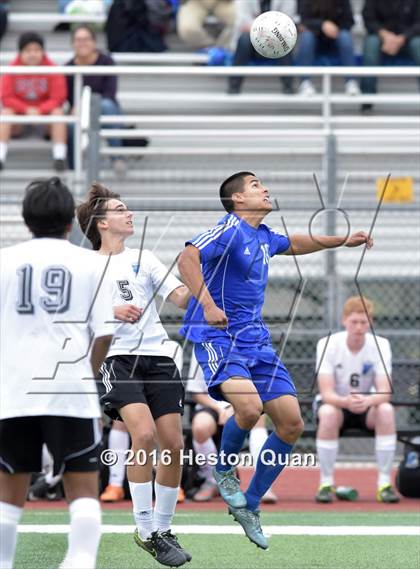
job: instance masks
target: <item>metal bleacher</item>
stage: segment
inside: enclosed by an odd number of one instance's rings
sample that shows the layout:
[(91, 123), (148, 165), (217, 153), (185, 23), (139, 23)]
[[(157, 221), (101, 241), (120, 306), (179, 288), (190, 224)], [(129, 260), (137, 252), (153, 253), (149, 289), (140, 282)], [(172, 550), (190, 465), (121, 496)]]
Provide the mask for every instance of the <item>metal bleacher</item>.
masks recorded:
[[(271, 215), (271, 225), (282, 226), (282, 214), (289, 232), (307, 232), (310, 217), (320, 206), (313, 180), (314, 171), (325, 189), (325, 149), (324, 98), (322, 94), (305, 101), (296, 96), (280, 95), (277, 76), (247, 76), (243, 94), (233, 97), (225, 94), (227, 69), (218, 74), (183, 75), (181, 68), (195, 68), (205, 63), (205, 56), (187, 52), (173, 34), (169, 39), (171, 50), (164, 54), (118, 54), (120, 65), (141, 64), (148, 69), (161, 65), (176, 67), (174, 74), (121, 74), (119, 78), (119, 99), (127, 116), (123, 126), (135, 126), (140, 134), (150, 137), (151, 145), (143, 149), (124, 148), (125, 155), (133, 152), (127, 177), (118, 180), (109, 165), (109, 151), (103, 139), (100, 175), (102, 181), (117, 189), (137, 209), (143, 200), (183, 199), (186, 203), (205, 199), (214, 205), (219, 181), (233, 171), (243, 169), (254, 171), (265, 181), (281, 210)], [(347, 209), (358, 208), (351, 215), (353, 228), (368, 229), (376, 202), (375, 179), (390, 172), (395, 176), (412, 176), (417, 186), (420, 176), (417, 154), (419, 147), (418, 97), (415, 77), (385, 77), (380, 78), (380, 90), (386, 100), (378, 102), (377, 111), (371, 116), (361, 116), (359, 110), (361, 99), (342, 96), (342, 77), (332, 77), (333, 108), (332, 125), (338, 136), (337, 193), (346, 179), (343, 204)], [(19, 201), (26, 183), (34, 177), (47, 175), (49, 144), (39, 139), (12, 140), (7, 166), (0, 176), (2, 199), (3, 244), (11, 244), (27, 235), (25, 228), (19, 222)], [(407, 263), (408, 259), (417, 259), (418, 226), (414, 210), (419, 208), (417, 192), (413, 207), (389, 208), (382, 212), (374, 231), (379, 245), (370, 255), (370, 270), (378, 274), (402, 271), (416, 275), (415, 263)], [(37, 2), (36, 18), (28, 12), (28, 4), (23, 0), (17, 0), (11, 5), (10, 28), (2, 44), (2, 64), (14, 51), (18, 35), (29, 27), (43, 32), (47, 49), (62, 64), (70, 55), (70, 33), (52, 31), (58, 17), (56, 0)], [(221, 212), (188, 212), (149, 212), (146, 246), (151, 246), (168, 265), (182, 246), (184, 237), (215, 221)], [(357, 252), (338, 253), (338, 265), (344, 274), (353, 274), (358, 258)], [(307, 275), (314, 276), (323, 273), (325, 260), (315, 256), (301, 261)], [(65, 177), (78, 196), (83, 195), (86, 187), (85, 178), (77, 180), (71, 171)], [(292, 263), (282, 261), (281, 268), (274, 263), (273, 272), (292, 274)], [(112, 118), (102, 118), (102, 136), (104, 140)], [(404, 253), (396, 257), (394, 251), (405, 244)], [(103, 34), (98, 33), (99, 46), (105, 45)], [(140, 210), (136, 215), (140, 224), (144, 214)], [(356, 10), (360, 11), (360, 2), (355, 2)], [(314, 80), (320, 85), (321, 75)]]

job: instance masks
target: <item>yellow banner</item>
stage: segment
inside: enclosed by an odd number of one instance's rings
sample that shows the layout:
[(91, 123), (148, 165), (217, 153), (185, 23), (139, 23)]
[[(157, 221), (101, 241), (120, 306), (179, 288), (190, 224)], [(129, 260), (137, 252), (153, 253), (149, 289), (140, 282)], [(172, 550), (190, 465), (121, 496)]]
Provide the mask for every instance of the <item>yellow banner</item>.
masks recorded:
[[(385, 193), (383, 200), (384, 203), (411, 203), (414, 199), (413, 177), (405, 177), (403, 178), (390, 178)], [(377, 178), (376, 183), (376, 191), (377, 199), (380, 200), (386, 183), (386, 178)]]

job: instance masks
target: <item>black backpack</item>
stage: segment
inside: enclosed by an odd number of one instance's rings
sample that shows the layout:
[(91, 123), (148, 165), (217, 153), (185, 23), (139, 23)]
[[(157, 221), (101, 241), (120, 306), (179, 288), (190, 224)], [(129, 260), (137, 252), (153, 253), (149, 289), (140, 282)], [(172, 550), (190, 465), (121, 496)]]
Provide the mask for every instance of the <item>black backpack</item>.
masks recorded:
[(396, 486), (401, 495), (410, 498), (420, 498), (420, 441), (418, 436), (413, 441), (406, 443), (405, 448), (404, 457), (398, 468), (396, 480)]

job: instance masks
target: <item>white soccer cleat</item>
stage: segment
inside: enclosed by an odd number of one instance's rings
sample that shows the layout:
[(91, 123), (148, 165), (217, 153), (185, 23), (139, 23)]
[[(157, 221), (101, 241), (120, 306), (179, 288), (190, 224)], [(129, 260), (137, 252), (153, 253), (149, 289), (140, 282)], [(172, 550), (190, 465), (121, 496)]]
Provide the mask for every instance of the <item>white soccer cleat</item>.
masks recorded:
[(357, 81), (355, 80), (348, 80), (345, 84), (345, 94), (351, 96), (357, 96), (361, 93), (359, 85)]
[(313, 84), (310, 80), (304, 80), (300, 85), (298, 91), (299, 95), (306, 97), (310, 97), (315, 95), (316, 94), (316, 90)]

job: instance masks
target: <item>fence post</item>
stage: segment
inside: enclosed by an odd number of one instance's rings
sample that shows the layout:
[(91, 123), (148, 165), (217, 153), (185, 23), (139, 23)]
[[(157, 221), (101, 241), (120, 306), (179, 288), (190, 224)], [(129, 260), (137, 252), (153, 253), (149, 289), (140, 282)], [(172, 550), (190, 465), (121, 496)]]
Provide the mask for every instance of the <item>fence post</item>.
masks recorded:
[(79, 72), (74, 75), (74, 113), (77, 120), (74, 126), (74, 167), (76, 184), (78, 188), (81, 182), (81, 177), (83, 165), (82, 163), (81, 126), (81, 107), (83, 83), (82, 76)]
[(89, 187), (91, 183), (99, 178), (100, 152), (100, 126), (101, 107), (100, 103), (101, 99), (100, 95), (93, 93), (92, 92), (90, 106), (90, 121), (89, 140), (87, 152), (87, 160), (86, 177), (87, 187)]
[[(325, 167), (327, 187), (327, 235), (336, 235), (337, 225), (337, 214), (336, 205), (337, 201), (336, 190), (336, 175), (337, 169), (336, 158), (337, 152), (335, 135), (330, 133), (326, 137)], [(326, 298), (327, 312), (327, 323), (329, 331), (335, 331), (339, 327), (338, 316), (338, 279), (337, 270), (336, 249), (330, 249), (326, 251), (327, 300)]]

